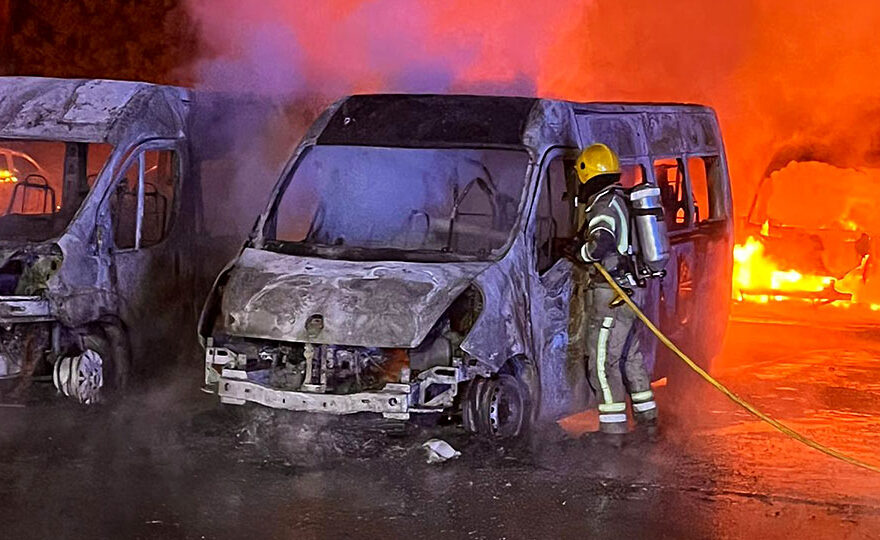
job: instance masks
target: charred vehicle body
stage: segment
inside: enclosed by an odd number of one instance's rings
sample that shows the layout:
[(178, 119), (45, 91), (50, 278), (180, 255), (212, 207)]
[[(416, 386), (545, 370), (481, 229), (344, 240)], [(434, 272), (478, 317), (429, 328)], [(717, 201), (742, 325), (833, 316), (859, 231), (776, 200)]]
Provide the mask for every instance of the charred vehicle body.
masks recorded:
[[(855, 301), (854, 292), (859, 292), (860, 299), (875, 297), (877, 288), (873, 281), (873, 244), (872, 235), (876, 234), (874, 203), (874, 179), (856, 169), (837, 169), (833, 165), (821, 162), (792, 162), (776, 169), (772, 161), (757, 187), (747, 215), (739, 230), (746, 239), (746, 252), (758, 248), (762, 258), (779, 270), (770, 276), (769, 282), (752, 278), (759, 283), (737, 283), (733, 295), (738, 299), (772, 299), (774, 303), (786, 301), (805, 302), (816, 305)], [(824, 193), (824, 186), (829, 182), (828, 171), (841, 171), (845, 174), (846, 186), (831, 194)], [(823, 211), (804, 214), (802, 209), (822, 200)]]
[(723, 148), (713, 110), (689, 105), (583, 104), (526, 98), (412, 95), (351, 96), (330, 107), (311, 127), (292, 157), (240, 255), (219, 276), (202, 313), (199, 331), (205, 345), (205, 384), (227, 404), (253, 402), (275, 408), (343, 414), (369, 411), (397, 419), (431, 411), (460, 415), (466, 429), (499, 437), (519, 435), (536, 421), (553, 420), (584, 407), (593, 399), (585, 378), (584, 307), (586, 271), (564, 257), (582, 214), (572, 167), (579, 148), (598, 140), (620, 154), (629, 186), (644, 182), (659, 186), (667, 214), (673, 253), (662, 284), (653, 284), (649, 309), (687, 347), (725, 329), (731, 270), (731, 200)]
[(84, 403), (95, 402), (107, 389), (124, 385), (135, 361), (146, 358), (169, 360), (167, 342), (179, 335), (179, 343), (195, 342), (186, 338), (185, 327), (193, 328), (202, 301), (218, 269), (196, 255), (204, 208), (201, 202), (197, 164), (205, 164), (213, 157), (190, 143), (196, 128), (193, 97), (189, 90), (136, 82), (0, 77), (0, 386), (7, 399), (20, 398), (33, 380), (53, 381), (62, 393)]

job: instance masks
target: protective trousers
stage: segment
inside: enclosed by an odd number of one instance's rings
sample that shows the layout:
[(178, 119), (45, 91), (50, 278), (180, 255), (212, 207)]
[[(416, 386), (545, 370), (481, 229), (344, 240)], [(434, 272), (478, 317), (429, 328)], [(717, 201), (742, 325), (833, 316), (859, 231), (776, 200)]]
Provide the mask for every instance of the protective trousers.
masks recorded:
[[(587, 334), (589, 382), (598, 397), (600, 430), (609, 433), (624, 433), (628, 431), (626, 399), (628, 389), (636, 422), (650, 423), (656, 421), (657, 411), (653, 393), (650, 386), (650, 376), (644, 363), (636, 316), (623, 302), (611, 307), (617, 295), (609, 286), (593, 285), (587, 291), (589, 311)], [(626, 387), (623, 382), (625, 373)]]

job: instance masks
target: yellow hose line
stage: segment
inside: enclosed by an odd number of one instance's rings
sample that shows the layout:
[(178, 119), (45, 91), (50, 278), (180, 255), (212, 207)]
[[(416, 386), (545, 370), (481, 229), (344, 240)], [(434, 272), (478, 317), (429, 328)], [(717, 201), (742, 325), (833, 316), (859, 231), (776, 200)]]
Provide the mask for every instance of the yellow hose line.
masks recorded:
[(598, 263), (593, 263), (595, 267), (615, 291), (659, 340), (689, 366), (695, 372), (734, 402), (742, 407), (752, 414), (786, 435), (810, 447), (834, 458), (871, 471), (880, 473), (880, 467), (867, 463), (823, 445), (818, 442), (799, 433), (762, 412), (730, 390), (707, 373), (684, 353), (659, 330), (612, 278), (605, 268)]

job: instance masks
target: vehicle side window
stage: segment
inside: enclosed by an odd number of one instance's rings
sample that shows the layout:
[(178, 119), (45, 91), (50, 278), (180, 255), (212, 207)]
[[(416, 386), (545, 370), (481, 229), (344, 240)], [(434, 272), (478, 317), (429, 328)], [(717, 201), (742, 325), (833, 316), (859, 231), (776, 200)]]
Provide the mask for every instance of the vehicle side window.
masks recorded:
[(114, 146), (107, 144), (93, 143), (89, 145), (87, 157), (86, 181), (89, 188), (93, 187), (98, 175), (101, 171), (109, 159)]
[(563, 255), (574, 234), (574, 195), (576, 186), (574, 176), (574, 160), (558, 156), (549, 163), (542, 180), (537, 210), (536, 231), (537, 269), (539, 273), (543, 273), (555, 264)]
[(687, 228), (690, 222), (690, 209), (684, 181), (684, 167), (681, 159), (658, 159), (653, 163), (656, 182), (661, 192), (661, 198), (668, 228), (671, 231)]
[(621, 167), (621, 175), (620, 184), (625, 188), (632, 188), (645, 182), (645, 171), (643, 166), (638, 164), (623, 164)]
[[(129, 249), (139, 247), (146, 247), (157, 244), (166, 238), (171, 221), (176, 189), (179, 178), (179, 161), (175, 152), (168, 150), (148, 150), (139, 154), (120, 180), (110, 198), (111, 211), (116, 249)], [(143, 182), (139, 181), (142, 173)]]
[(707, 157), (692, 157), (688, 159), (688, 175), (694, 198), (695, 221), (698, 223), (710, 220), (725, 218), (726, 209), (723, 200), (723, 185), (724, 179), (719, 156), (711, 156)]

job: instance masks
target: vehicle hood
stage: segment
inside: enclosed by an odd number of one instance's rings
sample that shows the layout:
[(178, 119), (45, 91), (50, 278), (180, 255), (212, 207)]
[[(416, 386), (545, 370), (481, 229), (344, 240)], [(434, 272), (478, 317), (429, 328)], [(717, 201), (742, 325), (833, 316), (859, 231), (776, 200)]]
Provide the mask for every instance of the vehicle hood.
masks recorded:
[[(493, 264), (484, 262), (442, 263), (383, 262), (352, 262), (289, 255), (249, 248), (244, 250), (232, 269), (222, 297), (223, 328), (228, 334), (254, 338), (355, 346), (408, 348), (418, 346), (444, 311), (478, 274)], [(305, 323), (314, 315), (323, 316), (324, 328), (316, 337), (309, 338)]]

